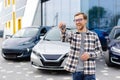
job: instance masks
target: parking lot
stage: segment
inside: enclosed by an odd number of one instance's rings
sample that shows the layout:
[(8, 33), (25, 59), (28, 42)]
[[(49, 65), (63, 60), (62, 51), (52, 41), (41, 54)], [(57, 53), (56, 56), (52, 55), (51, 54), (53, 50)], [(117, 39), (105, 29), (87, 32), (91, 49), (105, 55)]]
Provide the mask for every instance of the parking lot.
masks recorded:
[[(48, 71), (38, 70), (32, 67), (29, 60), (19, 60), (15, 61), (7, 60), (3, 59), (1, 55), (0, 57), (0, 80), (72, 80), (71, 77), (71, 73), (70, 73), (63, 71)], [(97, 68), (96, 72), (97, 80), (120, 80), (120, 70), (119, 66), (115, 67), (107, 67), (103, 58), (99, 59), (97, 61)], [(0, 39), (0, 46), (2, 42), (2, 39)]]

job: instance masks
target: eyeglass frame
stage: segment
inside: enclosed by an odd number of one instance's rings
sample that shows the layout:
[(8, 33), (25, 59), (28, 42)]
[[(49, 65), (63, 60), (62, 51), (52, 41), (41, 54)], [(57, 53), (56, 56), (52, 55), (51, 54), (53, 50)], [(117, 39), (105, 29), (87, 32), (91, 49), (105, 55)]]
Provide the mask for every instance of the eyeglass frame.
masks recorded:
[(80, 19), (75, 19), (72, 21), (76, 22), (80, 22), (84, 20), (84, 18), (78, 18)]

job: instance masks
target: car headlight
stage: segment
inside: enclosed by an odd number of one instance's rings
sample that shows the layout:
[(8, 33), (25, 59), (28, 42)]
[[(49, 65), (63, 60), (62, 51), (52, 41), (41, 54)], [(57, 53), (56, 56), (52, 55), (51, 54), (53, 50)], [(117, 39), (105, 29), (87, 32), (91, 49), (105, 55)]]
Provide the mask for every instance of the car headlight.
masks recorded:
[(37, 51), (33, 50), (32, 49), (32, 53), (38, 56), (40, 56), (40, 55)]
[(30, 50), (28, 47), (27, 49), (28, 53)]
[(66, 57), (64, 58), (68, 57), (69, 53), (66, 53), (64, 57)]
[(24, 42), (23, 45), (30, 44), (32, 42), (26, 41), (28, 42)]
[(20, 46), (29, 44), (33, 43), (31, 41), (28, 41), (24, 42), (18, 45)]
[(119, 49), (115, 47), (111, 47), (111, 51), (118, 53), (120, 53), (120, 49)]

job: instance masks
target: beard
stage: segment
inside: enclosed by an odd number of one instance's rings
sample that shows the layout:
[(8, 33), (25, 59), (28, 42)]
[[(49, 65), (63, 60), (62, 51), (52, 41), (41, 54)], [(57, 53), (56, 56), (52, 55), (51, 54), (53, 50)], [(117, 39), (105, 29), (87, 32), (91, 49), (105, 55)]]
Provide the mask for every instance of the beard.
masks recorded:
[(79, 23), (77, 24), (76, 25), (78, 30), (83, 30), (84, 28), (85, 27), (81, 24)]

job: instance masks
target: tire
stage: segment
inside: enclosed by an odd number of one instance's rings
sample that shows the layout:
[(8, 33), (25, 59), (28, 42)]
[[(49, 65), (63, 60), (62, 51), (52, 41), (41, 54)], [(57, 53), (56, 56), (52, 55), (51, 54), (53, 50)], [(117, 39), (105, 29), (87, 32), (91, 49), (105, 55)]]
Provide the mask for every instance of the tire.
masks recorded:
[(108, 67), (112, 67), (113, 65), (111, 62), (110, 58), (110, 54), (109, 51), (106, 51), (105, 56), (104, 54), (105, 60), (105, 61)]
[(102, 47), (103, 52), (104, 51), (107, 51), (107, 47)]

